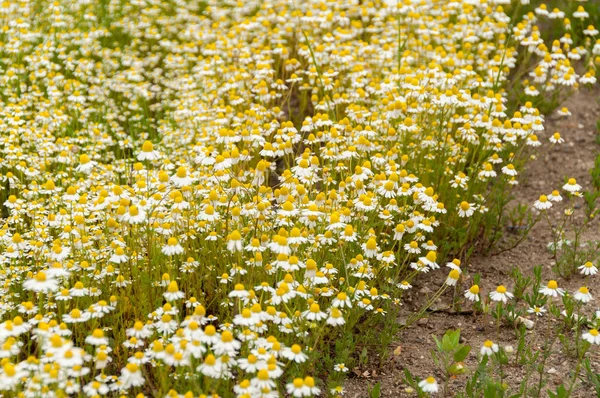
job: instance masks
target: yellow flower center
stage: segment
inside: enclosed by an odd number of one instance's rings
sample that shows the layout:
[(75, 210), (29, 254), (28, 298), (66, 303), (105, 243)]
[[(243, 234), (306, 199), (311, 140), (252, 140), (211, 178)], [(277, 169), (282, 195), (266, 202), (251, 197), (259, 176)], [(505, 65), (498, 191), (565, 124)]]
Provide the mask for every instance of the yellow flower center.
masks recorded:
[(145, 152), (152, 152), (153, 150), (153, 144), (149, 141), (145, 141), (142, 146), (142, 150)]
[(135, 363), (130, 362), (130, 363), (127, 364), (126, 367), (129, 372), (134, 373), (138, 371), (138, 365)]
[(41, 271), (36, 274), (35, 278), (37, 282), (45, 282), (47, 278), (45, 273), (42, 271)]
[(179, 291), (178, 289), (178, 285), (176, 281), (171, 281), (168, 286), (168, 292), (171, 293), (175, 293)]

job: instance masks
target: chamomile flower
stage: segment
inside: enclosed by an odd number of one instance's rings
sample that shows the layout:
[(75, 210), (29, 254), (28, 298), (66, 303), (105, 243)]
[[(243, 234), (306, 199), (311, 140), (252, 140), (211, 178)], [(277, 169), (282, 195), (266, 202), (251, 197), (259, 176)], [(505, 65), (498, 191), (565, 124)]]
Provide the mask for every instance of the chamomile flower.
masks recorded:
[(314, 321), (319, 321), (326, 318), (327, 314), (326, 313), (321, 311), (318, 303), (312, 303), (309, 308), (309, 309), (303, 312), (302, 313), (302, 317), (306, 318), (307, 320)]
[(551, 143), (555, 144), (559, 144), (564, 142), (564, 140), (558, 132), (555, 132), (549, 139)]
[(328, 316), (326, 322), (326, 324), (333, 326), (340, 326), (345, 324), (346, 322), (343, 315), (342, 311), (337, 308), (333, 307), (329, 309), (328, 310)]
[(191, 176), (190, 176), (187, 170), (184, 166), (180, 166), (177, 170), (176, 172), (170, 179), (175, 186), (180, 188), (182, 187), (191, 185), (195, 180), (196, 179)]
[(117, 247), (116, 247), (114, 252), (112, 256), (110, 257), (109, 261), (117, 264), (124, 263), (128, 261), (128, 257), (125, 253), (125, 251), (123, 247), (119, 246)]
[(498, 352), (500, 350), (499, 349), (498, 345), (494, 343), (490, 340), (486, 340), (483, 344), (480, 350), (480, 354), (483, 356), (488, 356)]
[(7, 361), (3, 364), (2, 371), (0, 375), (0, 391), (9, 391), (13, 389), (13, 388), (29, 373), (20, 366)]
[(448, 276), (445, 283), (450, 286), (452, 286), (456, 285), (457, 282), (461, 275), (459, 271), (455, 269), (452, 269), (448, 275)]
[(152, 142), (148, 141), (144, 141), (142, 145), (142, 149), (137, 156), (137, 159), (141, 161), (146, 161), (144, 160), (152, 161), (160, 159), (161, 156), (159, 152), (155, 150), (153, 145)]
[(24, 288), (35, 292), (44, 293), (54, 292), (58, 290), (58, 282), (56, 279), (48, 277), (44, 271), (40, 271), (36, 274), (30, 279), (26, 280), (23, 284)]
[(577, 183), (575, 178), (572, 178), (568, 179), (567, 183), (563, 185), (563, 189), (571, 193), (576, 193), (580, 191), (582, 187), (578, 184)]
[(513, 177), (517, 175), (518, 173), (515, 168), (513, 164), (508, 164), (502, 168), (502, 172), (507, 175)]
[(471, 217), (477, 209), (476, 205), (473, 203), (469, 203), (465, 201), (462, 201), (459, 205), (457, 210), (458, 210), (459, 217)]
[(540, 289), (540, 293), (546, 296), (553, 297), (558, 297), (564, 295), (565, 292), (564, 289), (559, 288), (557, 282), (554, 280), (550, 280), (547, 285), (547, 286)]
[(507, 291), (506, 287), (502, 286), (504, 285), (499, 285), (496, 289), (496, 290), (492, 292), (491, 291), (489, 295), (492, 300), (498, 302), (507, 303), (509, 299), (513, 299), (513, 294)]
[(178, 285), (176, 281), (171, 281), (168, 286), (166, 291), (163, 295), (167, 301), (174, 301), (179, 300), (185, 297), (185, 293), (179, 290)]
[(586, 275), (595, 275), (598, 271), (598, 269), (592, 262), (588, 261), (587, 262), (577, 268), (579, 269), (581, 274)]
[(239, 231), (235, 230), (227, 236), (227, 249), (232, 252), (241, 251), (243, 250), (242, 245), (243, 247), (241, 233), (240, 235)]
[(539, 210), (546, 210), (552, 207), (552, 203), (548, 198), (546, 195), (540, 195), (539, 199), (534, 202), (534, 207)]
[(562, 201), (562, 197), (559, 192), (560, 191), (554, 190), (551, 194), (547, 196), (548, 200), (552, 202), (558, 202)]
[(589, 18), (589, 13), (585, 11), (584, 7), (582, 6), (578, 6), (577, 10), (572, 14), (574, 18), (581, 19), (585, 19)]
[(465, 297), (470, 301), (479, 302), (480, 299), (479, 294), (480, 290), (478, 285), (472, 285), (469, 289), (465, 290), (464, 293)]
[(533, 306), (534, 307), (530, 307), (527, 311), (528, 313), (533, 314), (537, 316), (543, 316), (543, 315), (546, 311), (547, 310), (543, 307)]
[(423, 392), (432, 394), (438, 392), (438, 386), (437, 382), (434, 377), (429, 377), (420, 381), (419, 380), (418, 386)]
[(183, 247), (179, 244), (177, 239), (174, 237), (172, 237), (168, 239), (167, 244), (161, 249), (162, 253), (168, 256), (179, 255), (177, 254), (182, 254), (184, 251)]
[(131, 387), (137, 387), (142, 385), (146, 382), (137, 364), (130, 362), (121, 370), (121, 375), (119, 379), (122, 388), (127, 389)]
[(591, 329), (587, 332), (583, 334), (582, 335), (582, 339), (592, 344), (596, 345), (600, 345), (600, 334), (597, 329)]
[(587, 303), (591, 301), (593, 299), (587, 287), (580, 287), (577, 292), (573, 295), (576, 300), (581, 302), (583, 303)]
[(304, 384), (304, 380), (301, 378), (296, 378), (291, 382), (286, 384), (286, 390), (289, 395), (293, 397), (302, 397), (306, 396), (306, 390)]
[(338, 372), (347, 373), (349, 369), (346, 367), (344, 363), (339, 363), (334, 366), (334, 371)]
[(284, 348), (281, 353), (282, 357), (294, 362), (298, 363), (302, 363), (306, 361), (308, 357), (304, 352), (303, 354), (302, 349), (299, 345), (295, 344), (288, 348)]
[(83, 154), (79, 156), (79, 164), (76, 168), (76, 171), (81, 172), (87, 174), (89, 174), (92, 170), (98, 163), (95, 161), (91, 160), (89, 156), (87, 154)]
[(109, 344), (109, 342), (107, 338), (106, 338), (102, 329), (95, 329), (92, 334), (86, 337), (85, 342), (88, 344), (96, 346), (107, 345)]

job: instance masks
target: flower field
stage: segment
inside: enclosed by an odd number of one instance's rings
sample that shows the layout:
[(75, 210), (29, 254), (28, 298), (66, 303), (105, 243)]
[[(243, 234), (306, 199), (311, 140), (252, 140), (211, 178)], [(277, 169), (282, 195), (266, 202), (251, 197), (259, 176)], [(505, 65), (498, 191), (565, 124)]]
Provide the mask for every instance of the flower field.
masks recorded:
[[(569, 140), (568, 133), (545, 131), (545, 116), (576, 90), (595, 85), (600, 58), (599, 11), (592, 2), (567, 2), (559, 7), (504, 0), (408, 0), (394, 1), (278, 0), (216, 1), (147, 0), (49, 1), (10, 0), (0, 4), (0, 269), (0, 392), (7, 397), (341, 397), (345, 381), (366, 344), (384, 353), (399, 329), (411, 327), (435, 301), (467, 308), (500, 328), (522, 329), (538, 315), (555, 316), (580, 358), (560, 397), (593, 388), (589, 379), (582, 387), (578, 376), (590, 364), (588, 356), (600, 342), (600, 322), (592, 307), (599, 253), (573, 254), (564, 249), (573, 210), (584, 206), (591, 221), (598, 195), (568, 175), (523, 211), (524, 239), (531, 225), (548, 220), (555, 238), (549, 249), (559, 265), (555, 275), (542, 275), (539, 268), (524, 269), (513, 290), (497, 279), (492, 290), (480, 288), (479, 275), (465, 267), (474, 251), (492, 253), (513, 245), (505, 231), (507, 205), (528, 160)], [(501, 382), (506, 350), (494, 342), (494, 332), (478, 351), (479, 362), (468, 372), (464, 362), (470, 351), (454, 332), (436, 340), (438, 368), (426, 374), (406, 374), (406, 395), (450, 394), (443, 382), (458, 375), (482, 375), (460, 395), (494, 397), (520, 389)], [(396, 321), (407, 295), (442, 277), (444, 282), (427, 294), (403, 326)], [(549, 218), (550, 209), (567, 203), (561, 228)], [(571, 293), (558, 285), (571, 277), (582, 287)]]

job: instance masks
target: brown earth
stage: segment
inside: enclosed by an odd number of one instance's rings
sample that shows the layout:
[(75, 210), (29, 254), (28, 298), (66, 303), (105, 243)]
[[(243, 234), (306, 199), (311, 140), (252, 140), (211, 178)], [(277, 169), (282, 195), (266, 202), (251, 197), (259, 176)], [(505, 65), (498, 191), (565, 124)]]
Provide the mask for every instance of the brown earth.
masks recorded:
[[(485, 340), (490, 339), (502, 346), (510, 345), (517, 348), (517, 330), (507, 326), (501, 328), (499, 338), (492, 318), (469, 314), (453, 314), (448, 311), (441, 310), (427, 313), (426, 317), (400, 332), (390, 348), (390, 358), (382, 368), (374, 365), (355, 370), (345, 384), (346, 396), (352, 398), (368, 397), (368, 388), (379, 382), (381, 386), (381, 397), (409, 397), (417, 394), (407, 392), (403, 379), (405, 368), (420, 379), (433, 375), (439, 382), (442, 378), (432, 359), (430, 351), (435, 347), (432, 335), (440, 337), (449, 329), (460, 328), (464, 342), (473, 348), (464, 364), (473, 370), (477, 363), (477, 353)], [(535, 160), (529, 162), (514, 192), (513, 207), (520, 203), (530, 205), (542, 194), (548, 194), (565, 183), (565, 178), (575, 177), (584, 190), (591, 188), (590, 171), (600, 150), (596, 140), (597, 135), (596, 124), (600, 118), (600, 87), (592, 91), (584, 88), (569, 98), (562, 106), (566, 106), (572, 114), (568, 119), (553, 113), (547, 116), (544, 131), (538, 138), (547, 145), (549, 137), (555, 132), (560, 132), (566, 143), (556, 145), (546, 152), (542, 149)], [(546, 245), (553, 240), (547, 221), (540, 221), (531, 230), (524, 241), (515, 248), (494, 256), (484, 256), (476, 253), (470, 258), (466, 274), (480, 273), (482, 293), (487, 293), (499, 284), (505, 284), (511, 292), (513, 281), (510, 275), (513, 268), (518, 267), (524, 275), (531, 275), (534, 265), (543, 265), (542, 280), (557, 279), (560, 287), (573, 291), (584, 285), (583, 277), (577, 275), (569, 280), (559, 279), (552, 270), (554, 260)], [(578, 360), (572, 355), (567, 355), (564, 346), (557, 341), (544, 369), (546, 383), (541, 396), (547, 396), (547, 389), (555, 390), (562, 382), (568, 387)], [(402, 323), (411, 312), (418, 309), (424, 297), (441, 285), (445, 276), (440, 275), (436, 286), (415, 291), (412, 297), (408, 295), (403, 312), (398, 321)], [(527, 331), (529, 341), (533, 341), (534, 348), (540, 350), (545, 337), (556, 325), (546, 316), (537, 321), (533, 329)], [(518, 365), (510, 365), (506, 370), (507, 375), (506, 382), (512, 387), (511, 394), (515, 394), (526, 369)], [(583, 243), (600, 241), (600, 222), (593, 220), (582, 236)], [(464, 388), (469, 372), (450, 381), (447, 396), (453, 396)], [(577, 383), (572, 397), (593, 397), (597, 394), (590, 385)], [(588, 307), (596, 310), (600, 297), (600, 284), (597, 276), (588, 286), (595, 299)], [(590, 356), (594, 371), (600, 374), (600, 355), (598, 347), (591, 347)], [(561, 218), (566, 206), (564, 202), (559, 206), (555, 205), (549, 212), (551, 223)], [(582, 223), (585, 218), (583, 210), (578, 204), (574, 216), (577, 223)], [(448, 292), (439, 302), (437, 307), (442, 308), (451, 302), (452, 295)], [(529, 384), (537, 384), (539, 379), (535, 373)], [(470, 286), (471, 281), (467, 280), (463, 282), (463, 288)], [(372, 363), (379, 363), (374, 357)], [(441, 390), (436, 396), (442, 396)]]

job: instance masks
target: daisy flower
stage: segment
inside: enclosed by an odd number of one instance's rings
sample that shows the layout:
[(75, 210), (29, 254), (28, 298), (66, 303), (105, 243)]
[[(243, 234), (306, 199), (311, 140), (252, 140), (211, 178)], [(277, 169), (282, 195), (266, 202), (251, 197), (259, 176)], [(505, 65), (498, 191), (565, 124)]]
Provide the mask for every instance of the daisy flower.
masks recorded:
[(308, 358), (308, 356), (302, 352), (301, 346), (297, 344), (293, 344), (290, 348), (284, 348), (281, 353), (282, 357), (297, 363), (301, 363), (305, 362)]
[(558, 132), (555, 132), (549, 139), (551, 143), (555, 144), (559, 144), (564, 142), (564, 140)]
[(314, 321), (319, 321), (326, 318), (327, 314), (326, 313), (321, 311), (318, 303), (312, 303), (309, 309), (303, 312), (302, 313), (302, 317), (306, 318), (307, 320)]
[(491, 292), (490, 292), (489, 296), (493, 301), (506, 303), (508, 300), (513, 298), (513, 297), (512, 293), (508, 292), (506, 288), (502, 285), (501, 285), (497, 287), (495, 291)]
[(123, 248), (119, 245), (115, 250), (114, 254), (110, 257), (109, 261), (118, 264), (122, 263), (127, 262), (128, 258), (128, 257), (125, 253)]
[(438, 269), (439, 267), (440, 266), (436, 263), (437, 257), (437, 255), (435, 251), (429, 251), (426, 256), (423, 257), (419, 257), (419, 261), (427, 267), (431, 268), (432, 269)]
[(224, 330), (221, 335), (221, 340), (214, 344), (212, 348), (214, 353), (218, 355), (227, 355), (231, 357), (235, 356), (241, 347), (241, 342), (233, 338), (233, 334), (228, 330)]
[(581, 274), (589, 276), (590, 275), (594, 275), (598, 272), (598, 268), (591, 262), (590, 263), (589, 261), (584, 264), (578, 267), (578, 270), (579, 268)]
[(468, 289), (464, 291), (464, 294), (467, 299), (471, 301), (478, 302), (479, 302), (480, 299), (479, 294), (480, 290), (478, 285), (473, 285)]
[(449, 273), (445, 283), (450, 286), (452, 286), (456, 285), (457, 282), (461, 275), (459, 271), (455, 269), (452, 269)]
[(371, 237), (367, 242), (362, 245), (365, 257), (370, 258), (376, 257), (378, 253), (379, 249), (376, 241), (375, 238)]
[(91, 335), (89, 335), (85, 338), (85, 342), (88, 344), (96, 346), (107, 345), (109, 344), (109, 342), (107, 338), (106, 338), (102, 329), (95, 329)]
[(127, 389), (131, 387), (137, 387), (143, 385), (145, 381), (143, 376), (137, 364), (130, 362), (121, 370), (121, 375), (119, 379), (121, 388)]
[(340, 292), (332, 302), (332, 306), (335, 308), (345, 308), (343, 307), (351, 308), (352, 304), (349, 297), (348, 296), (345, 292)]
[(567, 182), (562, 188), (567, 191), (571, 193), (575, 193), (581, 190), (582, 187), (578, 184), (577, 183), (575, 178), (569, 178)]
[(590, 343), (596, 345), (600, 345), (600, 334), (597, 329), (590, 329), (590, 330), (582, 335), (582, 339)]
[(540, 293), (546, 296), (553, 297), (558, 297), (564, 295), (565, 292), (564, 289), (559, 288), (557, 282), (554, 280), (550, 280), (547, 285), (547, 286), (540, 289)]
[(584, 7), (580, 5), (574, 13), (572, 14), (574, 18), (583, 19), (581, 20), (589, 18), (589, 13), (585, 11)]
[(549, 201), (554, 202), (558, 202), (562, 201), (562, 197), (559, 192), (558, 190), (555, 190), (547, 197)]
[(539, 210), (546, 210), (552, 207), (552, 203), (551, 202), (546, 195), (541, 195), (538, 200), (537, 199), (534, 203), (534, 207)]
[(42, 293), (54, 292), (58, 290), (58, 282), (56, 279), (48, 277), (44, 271), (39, 271), (33, 278), (26, 280), (23, 284), (23, 286), (26, 290), (30, 290), (35, 292)]
[(9, 391), (13, 389), (17, 384), (19, 384), (23, 377), (27, 377), (28, 373), (27, 371), (23, 370), (21, 366), (12, 364), (12, 363), (8, 361), (3, 364), (2, 370), (4, 371), (0, 375), (0, 391)]
[(486, 340), (482, 346), (480, 350), (480, 354), (483, 356), (488, 356), (498, 352), (499, 348), (497, 344), (494, 343), (490, 340)]
[(123, 217), (124, 220), (132, 224), (139, 224), (145, 221), (146, 219), (146, 212), (141, 208), (135, 205), (131, 205), (128, 210), (128, 211)]
[(542, 316), (546, 311), (547, 310), (543, 307), (533, 306), (528, 309), (527, 312), (531, 314), (535, 314), (537, 316)]
[(345, 373), (347, 373), (349, 369), (346, 367), (344, 363), (339, 363), (334, 366), (334, 371)]
[(562, 108), (557, 110), (558, 115), (563, 116), (571, 116), (571, 112), (569, 111), (567, 107), (562, 107)]
[(585, 35), (594, 36), (598, 35), (599, 34), (599, 30), (594, 27), (593, 25), (588, 25), (587, 29), (584, 29), (583, 32)]
[(476, 207), (474, 203), (469, 203), (465, 201), (462, 201), (457, 208), (458, 210), (459, 217), (471, 217), (474, 213), (476, 211)]
[(185, 167), (181, 166), (177, 170), (175, 174), (171, 177), (171, 181), (172, 181), (174, 185), (180, 188), (182, 187), (191, 185), (195, 180), (193, 177), (189, 176), (187, 171)]
[(428, 377), (428, 378), (421, 380), (418, 384), (418, 386), (421, 390), (422, 391), (426, 393), (437, 393), (438, 391), (438, 386), (437, 382), (434, 377)]
[(176, 281), (171, 281), (168, 286), (167, 291), (168, 292), (163, 293), (163, 295), (167, 301), (173, 301), (181, 299), (185, 297), (185, 294), (178, 289), (178, 285)]
[(82, 313), (79, 309), (75, 308), (69, 313), (68, 314), (64, 314), (62, 318), (64, 323), (82, 323), (87, 321), (90, 319), (90, 315), (87, 311)]
[(149, 141), (145, 141), (142, 145), (142, 151), (138, 154), (137, 159), (141, 161), (150, 160), (148, 161), (153, 161), (159, 159), (160, 159), (160, 153), (154, 149), (153, 143)]
[(314, 377), (306, 376), (303, 381), (304, 387), (304, 396), (318, 396), (321, 392), (320, 387), (319, 389), (316, 385)]
[(245, 298), (249, 296), (250, 294), (245, 288), (243, 284), (237, 283), (239, 284), (235, 284), (234, 290), (229, 293), (227, 297), (234, 298)]
[[(238, 230), (234, 230), (234, 231), (230, 233), (227, 237), (227, 249), (231, 252), (243, 251), (243, 244), (241, 235)], [(288, 253), (283, 253), (286, 254), (290, 254)]]
[(578, 301), (579, 301), (583, 303), (587, 303), (593, 299), (592, 295), (589, 293), (589, 289), (586, 287), (580, 287), (576, 293), (574, 294), (574, 298)]
[(87, 174), (89, 174), (92, 170), (97, 164), (97, 162), (96, 161), (92, 161), (88, 155), (86, 154), (82, 154), (79, 158), (80, 164), (76, 167), (76, 171), (81, 172)]
[(293, 397), (302, 397), (307, 396), (303, 378), (293, 378), (295, 379), (291, 382), (286, 384), (286, 390), (289, 395)]
[(182, 254), (184, 251), (183, 247), (179, 244), (177, 239), (173, 237), (172, 237), (167, 240), (167, 245), (163, 246), (161, 252), (166, 255), (169, 256), (180, 254)]
[(513, 164), (508, 164), (502, 168), (502, 172), (507, 175), (513, 177), (517, 175), (518, 173), (515, 168)]
[(452, 261), (447, 263), (446, 266), (461, 273), (462, 273), (461, 268), (460, 270), (461, 261), (458, 259), (453, 259)]
[(327, 311), (329, 315), (326, 321), (326, 324), (333, 326), (340, 326), (345, 324), (346, 323), (342, 312), (337, 308), (331, 308)]

